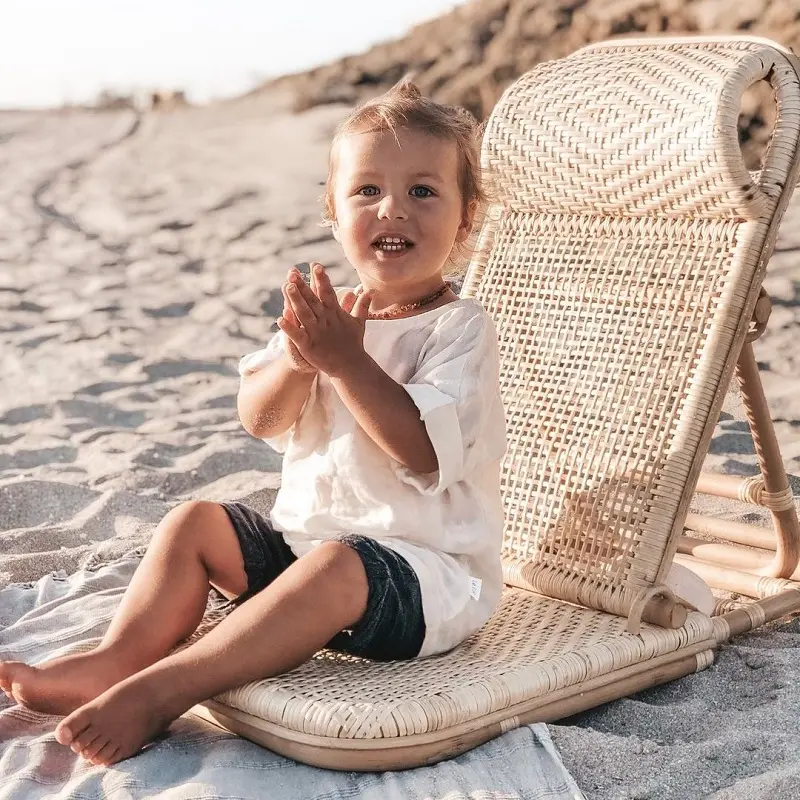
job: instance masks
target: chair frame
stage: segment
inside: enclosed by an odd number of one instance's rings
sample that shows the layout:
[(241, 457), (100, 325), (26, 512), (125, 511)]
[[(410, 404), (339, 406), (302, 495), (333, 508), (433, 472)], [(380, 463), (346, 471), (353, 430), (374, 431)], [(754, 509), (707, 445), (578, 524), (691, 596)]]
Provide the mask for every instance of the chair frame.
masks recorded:
[[(710, 515), (678, 512), (678, 520), (684, 518), (684, 532), (678, 539), (674, 562), (689, 568), (715, 589), (731, 592), (751, 600), (719, 600), (716, 607), (721, 641), (787, 614), (800, 613), (800, 519), (783, 461), (752, 345), (766, 330), (772, 306), (769, 296), (762, 286), (756, 299), (742, 315), (743, 322), (733, 343), (740, 352), (733, 368), (721, 377), (719, 394), (699, 448), (706, 452), (721, 412), (725, 394), (736, 374), (761, 474), (755, 477), (732, 476), (696, 470), (687, 483), (695, 482), (695, 492), (758, 506), (771, 512), (773, 532), (755, 525), (726, 520)], [(800, 77), (800, 59), (790, 50), (763, 36), (721, 36), (657, 37), (658, 44), (742, 41), (763, 43), (783, 54)], [(783, 192), (765, 241), (757, 274), (763, 280), (791, 194)], [(579, 49), (579, 53), (612, 46), (651, 45), (655, 39), (634, 36), (594, 43)], [(796, 185), (800, 176), (800, 150), (799, 146), (794, 155), (787, 182)], [(737, 609), (748, 606), (751, 624), (745, 629)], [(728, 621), (733, 626), (731, 633), (722, 639)], [(697, 538), (694, 532), (723, 542)], [(691, 495), (686, 492), (684, 505), (688, 506)], [(764, 602), (780, 594), (780, 600)]]
[[(709, 515), (688, 513), (684, 522), (685, 533), (679, 538), (675, 562), (693, 570), (713, 588), (733, 592), (755, 600), (751, 607), (770, 611), (765, 621), (775, 620), (776, 606), (758, 601), (786, 591), (786, 613), (800, 612), (800, 524), (752, 345), (766, 330), (772, 306), (768, 293), (761, 287), (759, 296), (750, 310), (751, 319), (747, 328), (738, 332), (736, 340), (740, 349), (735, 371), (761, 473), (758, 477), (731, 476), (701, 471), (697, 477), (695, 492), (767, 508), (772, 517), (773, 534), (759, 526), (725, 520)], [(763, 276), (773, 251), (779, 226), (792, 195), (784, 193), (776, 210), (763, 252), (758, 274)], [(793, 52), (768, 39), (748, 36), (704, 36), (691, 38), (705, 42), (738, 40), (761, 42), (781, 52), (800, 74), (800, 61)], [(707, 448), (720, 413), (724, 392), (715, 400), (719, 410), (708, 418), (712, 422), (701, 446)], [(741, 605), (741, 601), (723, 600), (717, 604), (717, 612), (722, 616)], [(800, 152), (795, 152), (788, 181), (795, 184), (800, 174)], [(624, 38), (602, 44), (605, 48), (616, 43), (624, 45), (652, 43), (652, 39)], [(691, 41), (690, 37), (658, 38), (662, 44)], [(720, 387), (729, 387), (733, 375), (724, 375)], [(724, 541), (716, 542), (693, 537), (692, 532)], [(588, 52), (599, 44), (581, 49)]]

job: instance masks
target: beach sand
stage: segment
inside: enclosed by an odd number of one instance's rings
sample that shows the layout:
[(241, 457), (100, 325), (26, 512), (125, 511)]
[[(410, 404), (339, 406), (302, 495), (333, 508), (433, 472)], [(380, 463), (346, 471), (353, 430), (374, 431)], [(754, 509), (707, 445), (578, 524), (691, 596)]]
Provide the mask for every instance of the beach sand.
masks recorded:
[[(263, 346), (282, 307), (279, 285), (291, 264), (314, 259), (326, 264), (336, 285), (356, 280), (327, 229), (318, 224), (329, 137), (345, 106), (322, 106), (295, 117), (287, 112), (289, 99), (273, 91), (205, 107), (139, 115), (129, 111), (0, 112), (0, 484), (0, 582), (32, 581), (53, 570), (74, 571), (92, 555), (114, 557), (146, 542), (161, 516), (180, 500), (236, 498), (268, 509), (279, 479), (280, 457), (244, 432), (235, 414), (239, 356)], [(716, 664), (704, 672), (551, 726), (566, 764), (590, 798), (800, 797), (800, 689), (800, 623), (796, 620), (768, 627), (720, 649)], [(775, 303), (769, 331), (755, 346), (794, 492), (800, 489), (800, 197), (787, 214), (765, 284)], [(712, 443), (708, 468), (732, 474), (754, 474), (757, 463), (738, 399), (731, 393)], [(736, 507), (726, 512), (731, 519), (767, 521), (750, 508)], [(697, 507), (714, 510), (720, 502), (704, 499)]]

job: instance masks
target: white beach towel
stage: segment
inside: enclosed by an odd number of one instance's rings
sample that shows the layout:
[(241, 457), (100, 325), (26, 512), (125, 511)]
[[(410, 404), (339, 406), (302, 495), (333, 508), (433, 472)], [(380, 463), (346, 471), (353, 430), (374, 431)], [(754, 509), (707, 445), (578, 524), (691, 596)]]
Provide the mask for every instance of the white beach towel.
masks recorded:
[[(544, 724), (522, 727), (454, 759), (414, 770), (373, 774), (346, 773), (319, 769), (293, 762), (188, 714), (175, 721), (165, 737), (138, 755), (107, 768), (92, 766), (55, 741), (54, 730), (59, 718), (31, 711), (12, 703), (0, 693), (0, 798), (32, 800), (39, 798), (115, 799), (120, 798), (167, 798), (317, 800), (361, 798), (365, 800), (416, 800), (578, 800), (584, 796), (563, 765)], [(140, 559), (141, 550), (105, 564), (96, 563), (69, 576), (58, 571), (29, 584), (12, 584), (0, 590), (0, 659), (25, 661), (34, 664), (68, 653), (89, 650), (99, 642)]]

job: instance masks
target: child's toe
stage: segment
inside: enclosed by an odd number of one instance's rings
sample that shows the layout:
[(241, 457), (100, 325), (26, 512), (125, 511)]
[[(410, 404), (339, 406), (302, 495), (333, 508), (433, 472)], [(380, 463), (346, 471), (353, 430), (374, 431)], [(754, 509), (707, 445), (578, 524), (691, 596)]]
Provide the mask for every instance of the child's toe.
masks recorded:
[(63, 722), (56, 727), (55, 734), (56, 739), (61, 745), (70, 746), (73, 740), (73, 735), (69, 728), (63, 724)]
[(89, 759), (93, 764), (100, 766), (109, 766), (121, 760), (122, 756), (120, 755), (121, 749), (115, 742), (108, 742), (93, 758)]
[(21, 662), (5, 661), (7, 662), (0, 662), (0, 689), (11, 699), (15, 699), (13, 685), (20, 675), (31, 669), (28, 666)]
[(96, 732), (90, 732), (91, 724), (91, 715), (81, 707), (63, 719), (57, 726), (55, 732), (56, 740), (63, 745), (68, 746), (75, 742), (79, 743), (79, 751), (86, 744), (91, 742), (96, 736)]
[(82, 745), (77, 741), (73, 741), (70, 747), (75, 753), (87, 760), (91, 760), (108, 742), (108, 738), (103, 736), (97, 735), (93, 740)]

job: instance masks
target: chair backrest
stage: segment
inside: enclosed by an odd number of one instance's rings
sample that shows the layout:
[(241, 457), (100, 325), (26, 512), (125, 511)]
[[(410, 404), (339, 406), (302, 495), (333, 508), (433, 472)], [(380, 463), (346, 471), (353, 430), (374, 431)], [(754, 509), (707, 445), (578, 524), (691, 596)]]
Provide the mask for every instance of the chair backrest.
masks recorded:
[[(752, 313), (780, 219), (797, 177), (800, 100), (797, 60), (773, 42), (736, 37), (606, 41), (560, 60), (542, 64), (510, 86), (492, 113), (483, 138), (482, 163), (493, 199), (461, 294), (478, 298), (495, 319), (500, 336), (502, 387), (510, 446), (502, 470), (506, 523), (503, 550), (507, 583), (621, 615), (660, 585), (672, 559), (699, 472)], [(778, 111), (777, 123), (761, 174), (746, 171), (738, 141), (737, 124), (742, 94), (761, 78), (772, 84)]]

